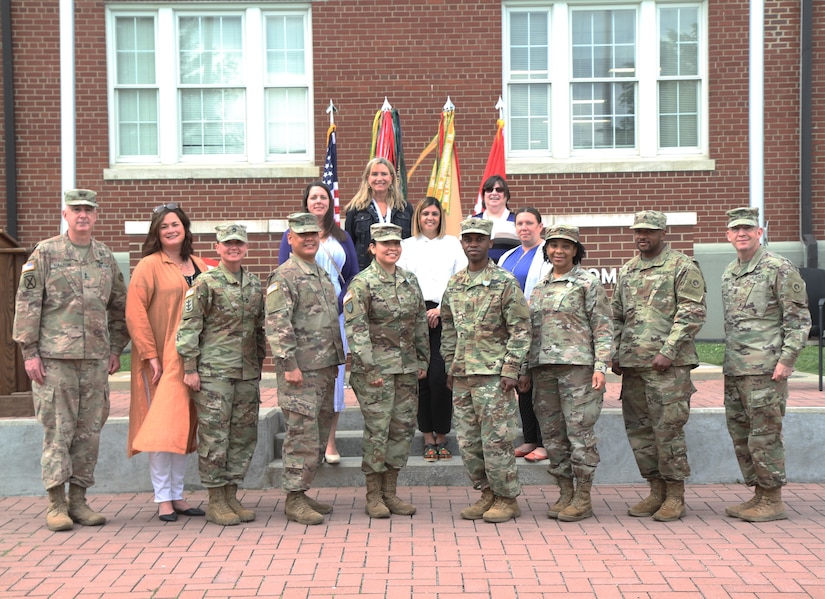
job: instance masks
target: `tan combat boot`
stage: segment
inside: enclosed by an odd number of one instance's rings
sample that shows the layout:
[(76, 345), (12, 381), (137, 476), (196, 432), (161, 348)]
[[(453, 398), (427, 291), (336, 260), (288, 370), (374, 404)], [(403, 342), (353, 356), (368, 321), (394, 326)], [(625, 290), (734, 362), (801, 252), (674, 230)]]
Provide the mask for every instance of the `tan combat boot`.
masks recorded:
[(383, 473), (377, 473), (374, 472), (366, 474), (366, 488), (367, 486), (365, 512), (372, 518), (388, 518), (391, 514), (383, 499)]
[(225, 491), (225, 501), (227, 505), (238, 517), (241, 522), (250, 522), (255, 520), (256, 516), (255, 512), (250, 509), (244, 507), (236, 497), (238, 487), (237, 484), (229, 484), (224, 487)]
[(783, 519), (787, 518), (784, 504), (781, 497), (781, 487), (771, 488), (772, 489), (762, 488), (760, 502), (753, 507), (742, 511), (739, 516), (743, 520), (751, 522), (765, 522)]
[(482, 491), (482, 497), (476, 502), (470, 506), (462, 510), (460, 514), (463, 519), (474, 520), (481, 519), (486, 511), (493, 505), (495, 497), (492, 489), (487, 488)]
[(662, 479), (657, 478), (653, 479), (649, 479), (650, 489), (650, 494), (640, 502), (628, 509), (628, 515), (636, 517), (649, 517), (656, 513), (665, 501), (666, 491), (666, 482)]
[(550, 518), (556, 519), (559, 513), (571, 503), (574, 492), (574, 484), (572, 478), (558, 478), (557, 482), (560, 489), (560, 496), (556, 503), (549, 507), (547, 511), (547, 516)]
[(508, 521), (521, 515), (521, 511), (516, 498), (512, 497), (495, 496), (494, 502), (490, 508), (483, 514), (483, 521), (493, 523), (500, 523)]
[(207, 521), (223, 526), (239, 525), (240, 521), (238, 516), (227, 504), (225, 500), (225, 487), (212, 487), (208, 489), (209, 499), (205, 517)]
[(319, 502), (311, 497), (305, 495), (306, 500), (308, 504), (312, 509), (320, 514), (325, 515), (329, 514), (333, 512), (333, 506), (329, 504)]
[(592, 487), (592, 481), (578, 481), (574, 494), (572, 502), (558, 514), (558, 520), (562, 521), (571, 522), (580, 521), (593, 515), (590, 492)]
[(46, 516), (46, 526), (51, 531), (60, 531), (71, 530), (73, 527), (73, 522), (68, 513), (68, 507), (66, 501), (64, 485), (59, 485), (48, 489), (49, 503)]
[(312, 508), (308, 501), (306, 495), (301, 491), (288, 492), (285, 507), (285, 513), (288, 520), (307, 525), (317, 525), (323, 523), (324, 519), (323, 515)]
[(727, 507), (725, 510), (727, 516), (740, 518), (742, 512), (755, 506), (761, 501), (762, 493), (762, 488), (756, 485), (754, 495), (752, 498), (742, 503), (732, 506)]
[(85, 526), (99, 526), (106, 523), (106, 517), (99, 513), (93, 511), (86, 502), (86, 489), (76, 484), (70, 483), (69, 487), (68, 510), (69, 517), (75, 522)]
[(679, 481), (666, 481), (666, 497), (664, 503), (652, 516), (654, 520), (662, 522), (668, 522), (680, 519), (686, 514), (686, 507), (684, 501), (684, 480)]
[(383, 474), (383, 497), (384, 503), (392, 514), (403, 515), (412, 515), (416, 513), (416, 506), (401, 500), (396, 494), (397, 488), (397, 481), (399, 473), (399, 469), (389, 468)]

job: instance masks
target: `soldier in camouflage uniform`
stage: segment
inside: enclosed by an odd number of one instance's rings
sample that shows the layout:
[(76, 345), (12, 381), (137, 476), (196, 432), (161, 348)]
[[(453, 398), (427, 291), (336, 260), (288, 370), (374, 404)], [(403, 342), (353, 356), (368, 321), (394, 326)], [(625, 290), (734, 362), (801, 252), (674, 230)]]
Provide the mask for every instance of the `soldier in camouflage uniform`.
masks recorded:
[(623, 416), (628, 439), (640, 472), (650, 485), (650, 495), (627, 510), (629, 515), (639, 517), (651, 516), (658, 521), (678, 520), (685, 514), (684, 481), (690, 474), (684, 430), (690, 411), (690, 397), (695, 391), (689, 372), (698, 366), (695, 339), (706, 318), (705, 283), (698, 265), (686, 255), (672, 249), (666, 243), (666, 214), (650, 210), (636, 213), (632, 227), (636, 245), (640, 252), (620, 269), (613, 297), (614, 336), (616, 351), (612, 365), (613, 372), (623, 377), (621, 396)]
[(393, 224), (372, 224), (369, 251), (374, 257), (367, 268), (353, 278), (344, 299), (345, 328), (352, 357), (350, 381), (360, 405), (364, 420), (363, 454), (362, 469), (366, 475), (367, 494), (366, 512), (373, 518), (386, 518), (392, 514), (413, 515), (416, 506), (402, 501), (396, 493), (399, 470), (406, 464), (415, 427), (418, 398), (418, 380), (425, 378), (429, 362), (429, 337), (425, 303), (415, 274), (395, 266), (401, 254), (401, 228)]
[[(128, 340), (125, 318), (126, 289), (123, 277), (110, 249), (91, 237), (98, 206), (95, 192), (81, 189), (66, 192), (63, 216), (68, 226), (67, 233), (39, 243), (23, 267), (17, 295), (13, 337), (21, 346), (27, 374), (33, 382), (33, 397), (37, 419), (45, 427), (41, 462), (43, 482), (49, 496), (46, 524), (50, 531), (70, 530), (75, 522), (88, 526), (105, 524), (106, 518), (88, 507), (85, 497), (86, 489), (94, 484), (94, 472), (98, 457), (100, 434), (109, 412), (109, 394), (108, 375), (120, 369), (119, 357)], [(69, 481), (68, 507), (64, 490)]]
[(745, 484), (755, 487), (754, 496), (746, 502), (726, 509), (727, 515), (753, 522), (772, 521), (787, 518), (781, 490), (786, 483), (784, 443), (782, 437), (782, 425), (788, 395), (787, 382), (799, 354), (805, 345), (811, 325), (806, 286), (795, 266), (786, 259), (760, 247), (760, 238), (763, 232), (758, 221), (758, 208), (739, 208), (728, 211), (727, 239), (737, 251), (737, 259), (728, 266), (722, 275), (722, 293), (725, 325), (724, 396), (727, 425)]
[(534, 389), (533, 402), (550, 462), (549, 473), (556, 477), (561, 492), (559, 500), (547, 510), (548, 517), (566, 521), (578, 521), (593, 515), (590, 493), (596, 466), (600, 461), (594, 427), (601, 413), (605, 388), (605, 373), (610, 360), (613, 340), (610, 305), (603, 287), (595, 276), (579, 266), (585, 251), (579, 240), (579, 228), (569, 225), (555, 225), (546, 231), (543, 252), (546, 261), (552, 263), (552, 270), (533, 289), (530, 301), (532, 337), (527, 363), (531, 374), (520, 377), (519, 386), (522, 390)]
[(332, 505), (319, 503), (305, 495), (314, 479), (326, 445), (334, 412), (334, 387), (339, 365), (345, 361), (342, 337), (338, 323), (338, 305), (336, 293), (328, 274), (315, 263), (315, 256), (319, 248), (321, 227), (313, 213), (294, 213), (289, 216), (288, 241), (292, 251), (290, 258), (269, 276), (265, 299), (266, 331), (275, 364), (278, 389), (278, 400), (284, 416), (286, 431), (283, 447), (283, 464), (282, 490), (287, 494), (285, 513), (288, 519), (303, 524), (319, 524), (324, 521), (323, 514), (332, 513)]
[(530, 343), (529, 309), (518, 282), (513, 275), (489, 259), (493, 221), (471, 217), (461, 222), (461, 242), (469, 265), (450, 279), (441, 303), (443, 332), (441, 350), (448, 372), (448, 385), (453, 390), (454, 418), (460, 451), (474, 488), (482, 491), (482, 498), (460, 512), (463, 519), (483, 519), (488, 522), (504, 522), (520, 515), (517, 497), (521, 491), (512, 443), (517, 434), (516, 403), (514, 392)]
[(200, 275), (195, 284), (185, 295), (181, 321), (175, 345), (184, 362), (184, 381), (192, 391), (198, 415), (199, 457), (199, 471), (202, 484), (209, 490), (209, 502), (206, 520), (225, 526), (255, 520), (255, 512), (244, 507), (236, 497), (238, 484), (244, 479), (256, 446), (258, 417), (260, 400), (259, 385), (262, 365), (266, 350), (265, 343), (262, 288), (259, 278), (241, 266), (248, 249), (247, 232), (241, 224), (228, 224), (217, 227), (216, 250), (221, 259), (218, 267)]

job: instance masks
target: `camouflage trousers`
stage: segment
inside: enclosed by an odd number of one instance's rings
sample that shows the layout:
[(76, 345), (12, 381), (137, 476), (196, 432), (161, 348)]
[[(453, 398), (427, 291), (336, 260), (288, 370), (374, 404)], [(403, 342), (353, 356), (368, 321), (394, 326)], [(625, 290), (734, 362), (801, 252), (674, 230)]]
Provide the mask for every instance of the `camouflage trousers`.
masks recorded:
[(357, 397), (364, 420), (362, 471), (366, 473), (381, 473), (389, 468), (400, 469), (406, 465), (415, 428), (418, 397), (418, 383), (416, 374), (383, 374), (384, 384), (378, 388), (369, 385), (363, 373), (350, 373), (350, 383)]
[(201, 377), (201, 390), (192, 394), (198, 414), (199, 460), (199, 471), (201, 482), (207, 488), (241, 483), (246, 473), (257, 444), (257, 429), (260, 400), (258, 379), (248, 380), (226, 379), (214, 377)]
[(480, 490), (490, 488), (497, 496), (514, 497), (520, 495), (521, 489), (515, 459), (513, 441), (517, 435), (517, 403), (513, 392), (504, 393), (500, 386), (501, 377), (497, 375), (473, 375), (453, 378), (453, 394), (454, 420), (461, 456), (474, 488)]
[(47, 489), (69, 482), (88, 489), (95, 484), (94, 473), (98, 458), (101, 429), (109, 416), (108, 359), (69, 360), (42, 358), (45, 374), (44, 384), (32, 383), (35, 413), (44, 430), (41, 461), (43, 486)]
[(548, 472), (558, 478), (575, 478), (581, 482), (592, 481), (597, 466), (600, 460), (594, 428), (602, 409), (604, 392), (592, 390), (593, 366), (557, 364), (540, 366), (531, 370), (533, 381), (533, 407), (541, 429), (543, 442), (550, 462)]
[(621, 396), (622, 412), (627, 436), (641, 475), (646, 479), (661, 479), (673, 481), (685, 480), (690, 474), (684, 429), (689, 417), (691, 396), (696, 390), (691, 381), (689, 366), (672, 366), (662, 373), (651, 368), (623, 368)]
[(785, 458), (782, 428), (788, 394), (787, 381), (773, 381), (770, 374), (746, 376), (724, 376), (724, 398), (727, 426), (745, 484), (770, 489), (786, 485)]
[(334, 411), (334, 395), (338, 366), (331, 366), (326, 368), (302, 371), (304, 381), (300, 387), (287, 383), (282, 372), (277, 372), (278, 402), (284, 416), (286, 431), (283, 446), (283, 460), (282, 491), (287, 492), (306, 491), (311, 487), (327, 443)]

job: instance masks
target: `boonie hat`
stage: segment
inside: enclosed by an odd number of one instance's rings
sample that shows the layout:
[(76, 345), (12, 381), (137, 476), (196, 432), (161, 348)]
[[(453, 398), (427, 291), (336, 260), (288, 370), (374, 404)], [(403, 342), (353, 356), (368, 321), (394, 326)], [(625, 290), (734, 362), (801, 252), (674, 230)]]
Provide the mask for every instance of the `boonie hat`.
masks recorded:
[(559, 224), (553, 226), (546, 230), (544, 237), (545, 240), (556, 239), (563, 239), (571, 241), (578, 244), (579, 242), (579, 228), (573, 225)]
[(289, 227), (292, 232), (299, 233), (305, 233), (320, 232), (321, 228), (318, 224), (317, 219), (313, 214), (301, 212), (289, 214), (288, 219)]
[(246, 243), (248, 242), (246, 227), (244, 225), (236, 223), (228, 223), (216, 227), (216, 236), (218, 242), (224, 242), (232, 240), (237, 240)]
[(758, 227), (759, 223), (758, 219), (759, 215), (759, 207), (743, 207), (730, 210), (726, 212), (729, 219), (727, 226), (729, 228), (740, 226)]
[(637, 212), (634, 216), (634, 222), (630, 229), (644, 229), (665, 230), (667, 221), (666, 216), (662, 211), (648, 210)]
[(402, 230), (400, 226), (393, 224), (373, 224), (370, 228), (371, 239), (377, 242), (382, 241), (390, 241), (394, 240), (398, 241), (402, 241)]
[(460, 223), (460, 233), (461, 235), (473, 233), (491, 236), (493, 227), (493, 221), (491, 220), (480, 218), (467, 218)]
[(70, 206), (86, 205), (97, 208), (98, 204), (96, 200), (96, 192), (84, 189), (77, 189), (64, 192), (65, 205)]

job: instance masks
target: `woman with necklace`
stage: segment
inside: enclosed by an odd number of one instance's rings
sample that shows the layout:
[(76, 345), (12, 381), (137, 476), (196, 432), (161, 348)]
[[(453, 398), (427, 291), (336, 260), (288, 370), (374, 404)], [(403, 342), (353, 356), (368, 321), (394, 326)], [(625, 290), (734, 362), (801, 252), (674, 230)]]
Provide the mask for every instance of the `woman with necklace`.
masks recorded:
[(135, 268), (128, 290), (126, 309), (126, 322), (132, 339), (131, 396), (127, 452), (130, 457), (142, 451), (148, 452), (150, 473), (161, 521), (175, 521), (178, 515), (203, 516), (205, 511), (190, 506), (183, 498), (184, 477), (188, 455), (197, 448), (197, 414), (184, 381), (183, 365), (175, 346), (176, 333), (181, 316), (182, 299), (198, 275), (207, 269), (204, 261), (192, 255), (193, 241), (189, 219), (177, 203), (167, 203), (154, 208), (149, 230), (142, 249), (142, 258)]
[(601, 411), (605, 389), (605, 375), (612, 351), (612, 311), (603, 286), (595, 275), (579, 266), (586, 252), (579, 240), (579, 228), (569, 225), (555, 225), (545, 233), (544, 258), (553, 268), (533, 289), (530, 301), (532, 336), (527, 361), (529, 374), (519, 378), (519, 390), (524, 391), (532, 384), (534, 390), (534, 408), (540, 424), (550, 463), (548, 472), (555, 477), (560, 488), (560, 498), (547, 510), (548, 517), (570, 522), (590, 517), (593, 513), (590, 492), (599, 456), (594, 428)]
[(482, 189), (482, 212), (475, 214), (472, 218), (482, 218), (493, 221), (493, 229), (491, 237), (493, 245), (488, 257), (498, 264), (502, 255), (509, 250), (518, 246), (519, 242), (515, 228), (515, 215), (509, 210), (510, 190), (503, 176), (499, 175), (493, 175), (483, 182)]
[[(348, 351), (347, 342), (344, 332), (341, 308), (343, 297), (351, 280), (359, 271), (355, 247), (349, 234), (338, 226), (334, 220), (334, 205), (331, 191), (327, 185), (319, 181), (308, 184), (304, 191), (302, 203), (303, 212), (311, 213), (316, 217), (321, 230), (321, 241), (319, 249), (315, 256), (315, 262), (328, 273), (339, 300), (339, 322), (344, 345), (344, 353)], [(325, 461), (330, 464), (339, 464), (341, 460), (337, 447), (335, 438), (340, 414), (345, 408), (344, 391), (345, 365), (341, 365), (336, 379), (334, 397), (334, 415), (325, 452)], [(281, 241), (279, 252), (279, 265), (287, 261), (292, 251), (286, 230)]]
[[(512, 249), (503, 254), (498, 263), (503, 268), (513, 273), (529, 302), (533, 289), (549, 270), (550, 266), (544, 259), (543, 248), (545, 242), (541, 236), (543, 227), (541, 215), (535, 208), (525, 207), (515, 212), (515, 229), (521, 243), (518, 247)], [(533, 388), (518, 392), (519, 413), (521, 417), (524, 442), (515, 449), (515, 457), (524, 457), (528, 461), (535, 462), (547, 459), (547, 453), (542, 444), (540, 427), (533, 408)]]
[(402, 239), (410, 237), (412, 229), (412, 207), (407, 203), (398, 186), (394, 167), (386, 158), (376, 157), (368, 162), (364, 171), (359, 189), (347, 207), (345, 228), (355, 244), (358, 261), (359, 271), (364, 270), (372, 260), (372, 255), (369, 250), (370, 242), (370, 227), (374, 224), (394, 224), (400, 226)]
[(425, 301), (429, 329), (430, 359), (426, 378), (419, 381), (418, 398), (418, 426), (424, 437), (424, 459), (428, 461), (447, 460), (453, 457), (447, 445), (447, 436), (452, 426), (452, 392), (447, 386), (446, 366), (440, 352), (442, 329), (440, 315), (440, 304), (449, 279), (455, 274), (467, 266), (468, 262), (459, 240), (454, 236), (446, 235), (441, 203), (435, 197), (427, 197), (416, 205), (413, 221), (413, 236), (402, 241), (402, 254), (398, 265), (416, 275)]

